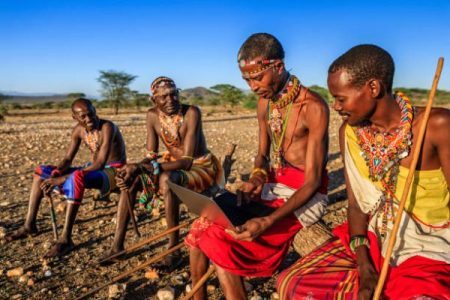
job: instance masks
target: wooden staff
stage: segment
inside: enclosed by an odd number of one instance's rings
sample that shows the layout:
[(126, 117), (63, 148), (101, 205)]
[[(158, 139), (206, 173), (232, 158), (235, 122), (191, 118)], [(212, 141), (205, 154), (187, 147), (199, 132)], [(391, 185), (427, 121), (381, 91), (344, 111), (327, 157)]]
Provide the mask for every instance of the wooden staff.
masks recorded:
[(203, 285), (206, 281), (211, 275), (215, 270), (215, 266), (214, 265), (210, 265), (209, 269), (207, 271), (199, 280), (192, 289), (182, 300), (187, 300), (191, 299), (194, 295)]
[[(136, 221), (132, 204), (132, 200), (131, 195), (129, 190), (128, 189), (126, 190), (127, 196), (126, 203), (130, 217), (131, 218), (135, 233), (140, 239), (141, 235), (138, 229), (138, 226)], [(133, 202), (134, 204), (134, 201)]]
[(182, 247), (184, 243), (179, 243), (179, 244), (153, 257), (141, 264), (129, 270), (122, 273), (115, 277), (110, 281), (96, 288), (77, 298), (75, 299), (79, 300), (84, 299), (91, 295), (95, 294), (97, 292), (113, 283), (114, 283), (128, 276), (133, 273), (146, 267), (162, 259), (166, 256), (176, 251)]
[(396, 240), (396, 236), (399, 228), (401, 219), (406, 201), (415, 172), (417, 164), (420, 154), (424, 137), (427, 124), (431, 110), (432, 105), (443, 66), (444, 59), (440, 56), (436, 71), (424, 115), (414, 148), (413, 157), (408, 173), (401, 199), (390, 236), (387, 250), (377, 285), (375, 291), (373, 300), (377, 300), (380, 298), (386, 277), (390, 260)]
[(108, 261), (119, 256), (124, 254), (128, 254), (137, 249), (141, 248), (141, 247), (154, 241), (171, 233), (189, 225), (190, 223), (191, 222), (187, 222), (174, 227), (169, 229), (163, 232), (156, 235), (143, 240), (137, 243), (122, 251), (121, 251), (99, 261), (100, 264)]
[(50, 208), (52, 225), (54, 237), (55, 241), (59, 241), (58, 240), (57, 223), (55, 209), (54, 210), (54, 205), (52, 197), (50, 193), (49, 193), (46, 195), (50, 203)]

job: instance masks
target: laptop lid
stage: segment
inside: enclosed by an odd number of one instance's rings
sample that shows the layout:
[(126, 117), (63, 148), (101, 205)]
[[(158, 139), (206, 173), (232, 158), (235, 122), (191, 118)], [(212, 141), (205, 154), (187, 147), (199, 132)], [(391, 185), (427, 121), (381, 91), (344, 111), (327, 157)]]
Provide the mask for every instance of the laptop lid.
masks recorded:
[(204, 217), (213, 222), (224, 227), (225, 228), (229, 228), (233, 227), (233, 224), (227, 216), (217, 204), (214, 200), (206, 196), (181, 186), (169, 181), (168, 184), (170, 188), (181, 201), (188, 207), (190, 212), (193, 212), (199, 216)]

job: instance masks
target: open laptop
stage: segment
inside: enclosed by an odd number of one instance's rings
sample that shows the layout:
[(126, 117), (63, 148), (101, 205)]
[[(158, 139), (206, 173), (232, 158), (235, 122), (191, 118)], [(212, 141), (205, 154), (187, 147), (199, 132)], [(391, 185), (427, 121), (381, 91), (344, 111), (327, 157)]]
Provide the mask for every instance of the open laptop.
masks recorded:
[(189, 211), (194, 213), (226, 228), (230, 228), (244, 224), (248, 220), (253, 218), (266, 216), (271, 214), (275, 209), (256, 202), (251, 202), (247, 204), (242, 204), (241, 206), (237, 206), (237, 195), (230, 192), (221, 193), (218, 197), (211, 198), (181, 186), (169, 181), (169, 187), (175, 194), (189, 209)]

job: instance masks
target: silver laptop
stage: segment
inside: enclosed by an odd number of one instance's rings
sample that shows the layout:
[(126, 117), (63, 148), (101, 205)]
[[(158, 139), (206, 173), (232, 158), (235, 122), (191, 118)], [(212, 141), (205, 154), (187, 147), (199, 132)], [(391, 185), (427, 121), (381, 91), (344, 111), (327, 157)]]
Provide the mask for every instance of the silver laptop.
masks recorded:
[(213, 222), (226, 228), (230, 228), (234, 227), (233, 224), (223, 211), (214, 200), (206, 196), (181, 186), (169, 181), (168, 183), (170, 188), (175, 194), (189, 209), (189, 211), (194, 213), (199, 216), (204, 217)]

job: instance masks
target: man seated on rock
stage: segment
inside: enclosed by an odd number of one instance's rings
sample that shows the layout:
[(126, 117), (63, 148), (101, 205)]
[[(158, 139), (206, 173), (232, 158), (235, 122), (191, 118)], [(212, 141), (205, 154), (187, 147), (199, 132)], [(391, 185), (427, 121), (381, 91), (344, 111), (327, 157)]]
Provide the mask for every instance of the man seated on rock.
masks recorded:
[[(28, 211), (24, 226), (14, 233), (6, 237), (7, 241), (14, 240), (37, 234), (36, 219), (41, 200), (45, 194), (49, 194), (55, 189), (64, 194), (67, 199), (66, 218), (62, 234), (56, 243), (45, 256), (50, 257), (63, 255), (71, 251), (74, 246), (71, 236), (73, 226), (85, 189), (98, 189), (105, 195), (115, 188), (115, 176), (116, 168), (123, 166), (126, 162), (125, 144), (118, 127), (110, 121), (99, 118), (91, 101), (80, 97), (72, 103), (72, 117), (78, 124), (72, 129), (70, 144), (64, 158), (57, 166), (49, 165), (41, 165), (35, 171), (30, 196)], [(92, 161), (81, 167), (73, 167), (72, 163), (79, 149), (82, 142), (87, 146), (92, 155)]]
[[(206, 271), (209, 258), (216, 267), (217, 273), (226, 299), (247, 299), (241, 276), (271, 276), (283, 260), (296, 233), (304, 227), (310, 226), (320, 219), (327, 205), (327, 178), (325, 168), (327, 159), (329, 110), (327, 105), (322, 98), (302, 85), (297, 77), (287, 71), (284, 62), (284, 51), (281, 44), (274, 36), (264, 33), (258, 33), (249, 37), (239, 49), (238, 62), (242, 75), (254, 93), (259, 96), (257, 111), (259, 130), (259, 145), (254, 167), (249, 180), (238, 189), (238, 203), (242, 201), (254, 201), (271, 209), (268, 215), (252, 218), (234, 230), (229, 230), (206, 219), (200, 219), (194, 223), (190, 232), (185, 241), (190, 248), (190, 261), (192, 284), (196, 283)], [(206, 289), (202, 288), (195, 295), (196, 299), (206, 299)], [(236, 213), (240, 213), (246, 206), (235, 207)], [(253, 211), (248, 205), (248, 215)]]
[[(130, 218), (127, 207), (128, 192), (133, 206), (138, 191), (142, 191), (139, 201), (150, 210), (158, 206), (161, 198), (163, 199), (168, 229), (179, 225), (179, 201), (168, 188), (168, 180), (198, 192), (203, 192), (209, 189), (223, 187), (224, 181), (222, 169), (218, 159), (208, 150), (204, 134), (202, 129), (201, 112), (197, 106), (180, 104), (179, 92), (173, 80), (167, 77), (157, 77), (151, 85), (151, 98), (155, 105), (148, 110), (146, 123), (147, 133), (146, 158), (139, 163), (130, 163), (120, 169), (117, 175), (118, 185), (121, 189), (118, 211), (116, 231), (111, 251), (114, 254), (124, 249), (124, 241), (128, 222)], [(175, 231), (169, 235), (168, 249), (179, 243), (179, 232)], [(160, 139), (168, 151), (164, 154), (160, 163), (158, 159), (159, 141)], [(168, 257), (163, 264), (170, 266), (178, 255), (177, 254)]]
[[(376, 45), (360, 45), (352, 48), (334, 61), (328, 70), (328, 87), (335, 99), (334, 108), (342, 117), (344, 121), (340, 129), (340, 145), (345, 167), (345, 175), (348, 198), (348, 221), (334, 230), (335, 240), (302, 258), (289, 269), (280, 275), (278, 287), (281, 299), (371, 299), (378, 280), (378, 276), (385, 256), (390, 234), (406, 182), (409, 167), (412, 161), (412, 149), (421, 146), (416, 144), (425, 109), (413, 105), (406, 95), (392, 92), (394, 61), (389, 53)], [(407, 199), (383, 292), (381, 299), (447, 299), (450, 294), (450, 234), (449, 221), (450, 145), (448, 139), (448, 129), (450, 125), (450, 110), (435, 107), (431, 112), (414, 179)]]

